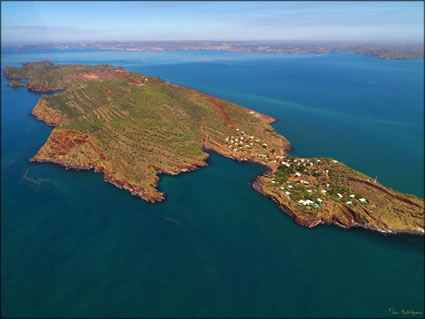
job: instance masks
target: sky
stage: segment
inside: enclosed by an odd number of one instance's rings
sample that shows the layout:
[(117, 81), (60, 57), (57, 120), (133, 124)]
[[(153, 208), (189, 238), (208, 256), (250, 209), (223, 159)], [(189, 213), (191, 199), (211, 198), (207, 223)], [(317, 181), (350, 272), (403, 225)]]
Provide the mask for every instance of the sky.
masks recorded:
[(1, 28), (2, 42), (77, 41), (134, 40), (140, 41), (165, 40), (293, 40), (320, 41), (403, 42), (423, 42), (424, 34), (424, 5), (423, 1), (411, 2), (288, 2), (231, 2), (227, 1), (217, 2), (206, 1), (192, 2), (81, 2), (21, 2), (1, 1)]

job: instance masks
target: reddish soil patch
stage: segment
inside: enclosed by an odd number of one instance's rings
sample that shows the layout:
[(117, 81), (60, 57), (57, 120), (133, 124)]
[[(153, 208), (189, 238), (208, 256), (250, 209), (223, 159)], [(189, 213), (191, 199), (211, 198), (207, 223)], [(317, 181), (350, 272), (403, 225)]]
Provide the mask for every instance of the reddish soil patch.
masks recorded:
[(219, 143), (215, 141), (211, 138), (209, 140), (214, 144), (220, 148), (225, 152), (229, 152), (229, 148), (228, 150), (226, 147)]
[(301, 179), (297, 177), (296, 178), (294, 174), (291, 174), (289, 178), (288, 179), (288, 180), (293, 181), (300, 181)]
[(219, 111), (226, 121), (228, 127), (231, 127), (232, 125), (232, 123), (230, 119), (224, 111), (222, 107), (216, 103), (212, 97), (208, 95), (208, 97), (212, 105), (216, 107)]
[(203, 125), (201, 125), (200, 130), (203, 134), (205, 134), (204, 146), (205, 145), (206, 145), (208, 141), (208, 137), (209, 137), (208, 133), (203, 131)]
[(106, 93), (111, 94), (112, 93), (111, 90), (104, 86), (102, 87), (108, 92)]
[[(94, 145), (92, 141), (89, 140), (88, 136), (75, 131), (69, 130), (61, 130), (56, 132), (51, 136), (52, 140), (52, 148), (60, 155), (65, 155), (69, 153), (72, 149), (79, 145), (85, 144), (85, 143), (89, 145), (96, 153), (100, 153), (100, 149)], [(105, 159), (103, 155), (104, 154), (100, 154), (101, 158)]]
[(97, 80), (101, 81), (107, 79), (111, 79), (115, 76), (118, 76), (123, 78), (127, 80), (129, 84), (133, 85), (142, 86), (144, 85), (144, 83), (138, 80), (133, 79), (129, 74), (129, 72), (124, 70), (117, 70), (115, 71), (107, 71), (87, 72), (83, 72), (81, 73), (68, 75), (63, 78), (64, 81), (71, 80)]
[(230, 151), (223, 145), (217, 142), (210, 137), (209, 138), (209, 134), (203, 130), (203, 126), (201, 124), (200, 130), (205, 136), (204, 145), (206, 146), (209, 140), (211, 142), (220, 148), (225, 152), (226, 152)]
[(117, 75), (127, 80), (129, 84), (140, 86), (143, 86), (144, 84), (144, 83), (138, 80), (136, 80), (130, 77), (128, 72), (123, 70), (117, 70), (115, 71), (116, 75)]
[(99, 80), (112, 79), (114, 75), (113, 74), (112, 72), (108, 71), (100, 71), (96, 72), (86, 72), (75, 74), (68, 75), (63, 78), (63, 80)]

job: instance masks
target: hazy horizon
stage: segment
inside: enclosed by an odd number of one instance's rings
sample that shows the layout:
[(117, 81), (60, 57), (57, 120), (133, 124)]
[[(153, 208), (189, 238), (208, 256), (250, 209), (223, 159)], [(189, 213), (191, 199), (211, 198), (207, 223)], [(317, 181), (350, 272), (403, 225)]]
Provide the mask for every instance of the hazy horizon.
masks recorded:
[(51, 42), (140, 41), (251, 41), (316, 42), (397, 43), (423, 43), (424, 31), (424, 2), (155, 2), (2, 2), (2, 43), (23, 42), (30, 43)]
[(109, 40), (45, 40), (33, 41), (29, 40), (25, 41), (2, 41), (2, 45), (18, 45), (45, 44), (87, 43), (106, 43), (110, 42), (123, 43), (170, 43), (174, 42), (179, 43), (179, 42), (184, 43), (198, 42), (213, 43), (251, 43), (281, 43), (296, 44), (294, 43), (318, 45), (325, 44), (337, 44), (344, 45), (342, 44), (370, 45), (374, 44), (391, 45), (391, 44), (398, 45), (424, 45), (424, 41), (396, 41), (392, 40), (384, 41), (373, 40), (367, 41), (362, 41), (326, 40), (271, 40), (267, 39), (249, 40), (250, 39), (242, 40), (238, 39), (228, 40), (182, 40), (178, 39), (168, 40), (145, 40), (141, 39), (123, 40), (111, 39)]

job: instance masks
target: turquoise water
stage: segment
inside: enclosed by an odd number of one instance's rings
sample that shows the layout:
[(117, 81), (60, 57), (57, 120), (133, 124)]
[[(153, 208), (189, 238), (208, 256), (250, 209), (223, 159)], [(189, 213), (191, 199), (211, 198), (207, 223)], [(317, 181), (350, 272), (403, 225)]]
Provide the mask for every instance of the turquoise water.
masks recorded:
[[(51, 164), (32, 164), (27, 161), (47, 139), (51, 129), (29, 115), (40, 95), (25, 90), (8, 88), (6, 80), (2, 79), (2, 102), (2, 315), (27, 317), (152, 316), (252, 316), (387, 317), (389, 307), (424, 312), (424, 245), (421, 237), (388, 237), (362, 230), (343, 230), (333, 227), (302, 228), (279, 210), (276, 205), (253, 190), (249, 181), (265, 170), (261, 166), (239, 163), (211, 154), (208, 168), (174, 177), (162, 176), (159, 187), (167, 193), (167, 200), (159, 204), (149, 204), (103, 181), (102, 175), (84, 171), (72, 172)], [(117, 51), (43, 50), (19, 53), (6, 49), (2, 55), (2, 66), (47, 59), (59, 63), (111, 63), (210, 93), (268, 114), (279, 120), (273, 126), (294, 144), (294, 154), (305, 156), (330, 156), (379, 179), (384, 185), (423, 197), (423, 60), (390, 61), (352, 54), (293, 54), (202, 52), (121, 52)]]

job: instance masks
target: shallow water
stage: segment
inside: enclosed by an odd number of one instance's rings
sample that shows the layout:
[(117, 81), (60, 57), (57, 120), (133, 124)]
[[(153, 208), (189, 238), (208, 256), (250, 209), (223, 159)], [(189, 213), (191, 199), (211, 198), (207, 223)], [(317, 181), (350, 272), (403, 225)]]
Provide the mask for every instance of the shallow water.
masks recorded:
[[(55, 165), (28, 163), (29, 159), (46, 140), (51, 129), (29, 115), (40, 95), (25, 90), (6, 87), (8, 81), (2, 79), (2, 310), (4, 316), (47, 317), (130, 316), (319, 316), (323, 317), (358, 316), (387, 317), (389, 307), (424, 312), (424, 244), (420, 237), (387, 237), (365, 230), (345, 230), (325, 226), (309, 229), (298, 226), (269, 200), (253, 190), (249, 181), (265, 170), (261, 166), (236, 162), (211, 154), (206, 168), (178, 176), (162, 176), (159, 186), (167, 195), (167, 200), (159, 204), (149, 204), (103, 181), (102, 175), (84, 171), (67, 171)], [(390, 61), (352, 54), (289, 54), (205, 52), (144, 52), (49, 50), (17, 53), (7, 49), (2, 56), (2, 64), (12, 65), (46, 59), (59, 63), (110, 63), (219, 96), (272, 116), (279, 120), (272, 125), (294, 144), (294, 154), (302, 156), (331, 156), (378, 179), (385, 185), (423, 197), (423, 60)]]

